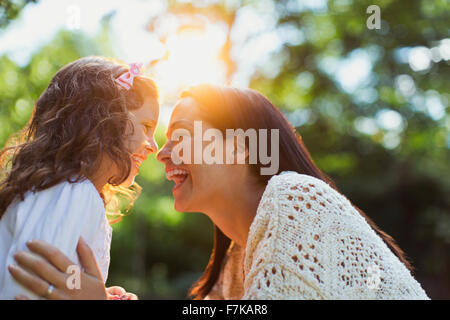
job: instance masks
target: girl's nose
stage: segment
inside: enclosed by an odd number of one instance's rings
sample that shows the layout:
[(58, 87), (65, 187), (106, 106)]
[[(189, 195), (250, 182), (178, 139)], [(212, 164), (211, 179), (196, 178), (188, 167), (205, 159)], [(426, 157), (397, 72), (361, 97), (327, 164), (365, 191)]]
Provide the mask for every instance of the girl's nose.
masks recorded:
[(145, 148), (148, 152), (153, 154), (158, 152), (158, 146), (155, 140), (153, 139), (147, 139), (145, 143)]

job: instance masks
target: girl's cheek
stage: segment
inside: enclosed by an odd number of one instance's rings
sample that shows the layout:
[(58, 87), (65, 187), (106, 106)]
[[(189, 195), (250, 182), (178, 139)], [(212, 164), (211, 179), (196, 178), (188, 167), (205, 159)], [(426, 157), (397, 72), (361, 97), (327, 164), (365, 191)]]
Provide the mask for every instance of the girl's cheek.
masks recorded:
[(144, 134), (142, 133), (138, 134), (135, 134), (130, 144), (131, 151), (134, 152), (140, 150), (145, 141), (146, 138)]

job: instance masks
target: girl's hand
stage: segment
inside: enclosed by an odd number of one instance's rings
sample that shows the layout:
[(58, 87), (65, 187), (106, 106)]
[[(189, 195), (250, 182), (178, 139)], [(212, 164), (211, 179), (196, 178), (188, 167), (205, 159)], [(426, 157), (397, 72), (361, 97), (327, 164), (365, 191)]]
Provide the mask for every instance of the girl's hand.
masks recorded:
[[(37, 295), (52, 300), (65, 300), (69, 299), (92, 300), (96, 300), (107, 299), (107, 294), (100, 271), (98, 267), (93, 253), (84, 240), (80, 237), (77, 247), (77, 251), (82, 268), (68, 259), (61, 251), (47, 243), (39, 240), (32, 241), (26, 244), (32, 253), (24, 251), (18, 252), (14, 256), (19, 265), (17, 266), (10, 265), (8, 268), (13, 278), (21, 284)], [(66, 273), (71, 265), (80, 270), (79, 289), (73, 286), (72, 280), (76, 273)], [(15, 299), (26, 299), (27, 297), (20, 295)]]
[(138, 300), (138, 298), (135, 294), (126, 292), (127, 291), (123, 288), (118, 286), (114, 286), (106, 289), (108, 295), (108, 299), (111, 300)]

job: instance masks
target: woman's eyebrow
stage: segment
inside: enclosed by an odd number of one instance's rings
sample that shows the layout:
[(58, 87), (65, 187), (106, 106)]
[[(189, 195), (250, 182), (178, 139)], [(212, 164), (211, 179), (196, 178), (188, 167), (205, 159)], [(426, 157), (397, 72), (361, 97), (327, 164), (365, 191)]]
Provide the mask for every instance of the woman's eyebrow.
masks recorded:
[(182, 119), (183, 120), (178, 120), (173, 122), (168, 128), (166, 132), (166, 138), (169, 139), (169, 134), (174, 128), (178, 126), (182, 126), (183, 124), (188, 126), (189, 127), (193, 127), (193, 126), (192, 122), (188, 120)]

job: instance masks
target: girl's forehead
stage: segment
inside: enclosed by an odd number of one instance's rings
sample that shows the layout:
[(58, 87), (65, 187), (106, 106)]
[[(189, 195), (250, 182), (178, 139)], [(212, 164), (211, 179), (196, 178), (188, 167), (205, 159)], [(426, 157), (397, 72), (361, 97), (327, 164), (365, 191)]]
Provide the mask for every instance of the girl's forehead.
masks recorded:
[(141, 108), (134, 110), (130, 111), (135, 115), (136, 118), (143, 120), (152, 120), (157, 121), (159, 116), (159, 104), (156, 98), (146, 98)]

